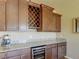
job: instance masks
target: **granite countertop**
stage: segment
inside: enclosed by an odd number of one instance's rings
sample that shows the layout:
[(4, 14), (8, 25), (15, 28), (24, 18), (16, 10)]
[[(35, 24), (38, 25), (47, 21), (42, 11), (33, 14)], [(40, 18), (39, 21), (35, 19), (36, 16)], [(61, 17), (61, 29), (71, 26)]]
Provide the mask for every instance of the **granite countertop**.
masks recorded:
[(18, 44), (14, 44), (7, 46), (2, 46), (4, 47), (0, 46), (0, 53), (3, 52), (11, 51), (14, 50), (27, 48), (36, 46), (43, 45), (54, 44), (62, 42), (66, 42), (66, 40), (62, 39), (58, 40), (57, 39), (53, 40), (46, 40), (33, 42), (23, 43)]

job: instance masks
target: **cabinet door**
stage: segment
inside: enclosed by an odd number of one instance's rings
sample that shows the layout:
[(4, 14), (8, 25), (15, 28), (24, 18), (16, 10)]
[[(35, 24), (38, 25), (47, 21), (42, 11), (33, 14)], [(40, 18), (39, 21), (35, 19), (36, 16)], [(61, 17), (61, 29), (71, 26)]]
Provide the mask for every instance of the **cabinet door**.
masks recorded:
[(35, 30), (33, 29), (40, 30), (41, 26), (41, 10), (40, 5), (32, 2), (30, 2), (28, 8), (28, 12), (29, 10), (28, 15), (29, 15), (28, 20), (29, 29), (32, 29)]
[(19, 31), (27, 31), (28, 25), (28, 2), (25, 1), (27, 0), (19, 0)]
[(56, 22), (56, 32), (61, 32), (61, 15), (57, 15)]
[(52, 59), (52, 48), (46, 48), (45, 53), (45, 59)]
[(48, 45), (46, 49), (46, 59), (57, 59), (57, 45)]
[(0, 2), (0, 31), (4, 31), (5, 29), (5, 2)]
[(22, 59), (26, 59), (28, 57), (26, 55), (22, 55), (21, 58)]
[(7, 59), (5, 58), (0, 58), (1, 59)]
[(21, 59), (20, 56), (17, 56), (8, 58), (6, 59)]
[(54, 31), (59, 32), (61, 31), (61, 15), (57, 14), (58, 13), (53, 13), (53, 17), (54, 23), (55, 28), (54, 26)]
[(52, 59), (57, 59), (57, 47), (53, 47), (52, 50)]
[(31, 59), (31, 54), (30, 56), (24, 55), (23, 56), (22, 54), (21, 59)]
[(25, 48), (27, 49), (23, 49), (22, 52), (21, 59), (31, 59), (31, 52), (30, 48)]
[(49, 32), (55, 31), (54, 30), (55, 24), (54, 26), (55, 20), (53, 20), (53, 11), (52, 13), (53, 9), (53, 8), (50, 7), (45, 5), (41, 5), (42, 11), (42, 31)]
[(7, 26), (6, 30), (9, 31), (18, 31), (18, 0), (7, 0), (6, 5), (6, 28)]
[(66, 56), (66, 46), (58, 46), (58, 59), (64, 59), (64, 56)]
[(5, 58), (6, 54), (4, 53), (0, 53), (0, 59), (6, 59), (6, 56)]
[(23, 55), (22, 54), (21, 59), (32, 59), (30, 57), (32, 56), (30, 55), (31, 56)]

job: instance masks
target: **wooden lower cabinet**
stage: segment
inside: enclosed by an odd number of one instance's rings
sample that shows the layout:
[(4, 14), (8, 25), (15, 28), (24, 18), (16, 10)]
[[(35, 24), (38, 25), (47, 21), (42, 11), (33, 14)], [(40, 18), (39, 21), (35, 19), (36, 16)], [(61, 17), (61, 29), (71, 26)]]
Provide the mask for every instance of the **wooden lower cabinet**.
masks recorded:
[(52, 49), (50, 48), (46, 48), (45, 55), (45, 59), (52, 59)]
[(2, 58), (0, 56), (0, 59), (6, 59), (6, 57)]
[(29, 48), (25, 49), (22, 50), (21, 59), (31, 59), (31, 49)]
[(7, 59), (5, 58), (0, 58), (1, 59)]
[(26, 55), (22, 55), (18, 56), (7, 58), (8, 59), (30, 59), (31, 55), (30, 57)]
[(29, 52), (31, 52), (30, 48), (26, 48), (24, 49), (12, 51), (6, 53), (6, 59), (31, 59), (31, 53)]
[(21, 59), (31, 59), (31, 55), (29, 56), (25, 55), (21, 55)]
[(7, 54), (3, 53), (0, 53), (0, 59), (6, 59), (5, 55)]
[(26, 55), (22, 55), (21, 58), (22, 59), (26, 59), (27, 58), (28, 59)]
[(59, 43), (58, 46), (58, 59), (64, 59), (64, 56), (66, 56), (66, 43)]
[[(52, 44), (46, 45), (45, 52), (45, 59), (65, 59), (64, 56), (66, 56), (66, 42), (62, 42), (64, 43)], [(4, 53), (0, 53), (0, 59), (32, 59), (32, 55), (31, 51), (32, 53), (31, 48), (25, 48), (23, 49), (13, 51), (9, 51)]]
[(57, 59), (57, 44), (52, 45), (54, 44), (50, 45), (48, 45), (46, 49), (46, 54), (45, 55), (46, 59)]
[(21, 55), (21, 59), (31, 59), (31, 55), (27, 56), (28, 55)]
[(20, 59), (20, 56), (17, 56), (8, 58), (6, 59)]
[(65, 59), (64, 56), (66, 56), (66, 42), (62, 42), (64, 43), (53, 44), (51, 45), (47, 45), (45, 52), (45, 59)]
[(53, 47), (52, 50), (52, 59), (57, 59), (57, 47)]

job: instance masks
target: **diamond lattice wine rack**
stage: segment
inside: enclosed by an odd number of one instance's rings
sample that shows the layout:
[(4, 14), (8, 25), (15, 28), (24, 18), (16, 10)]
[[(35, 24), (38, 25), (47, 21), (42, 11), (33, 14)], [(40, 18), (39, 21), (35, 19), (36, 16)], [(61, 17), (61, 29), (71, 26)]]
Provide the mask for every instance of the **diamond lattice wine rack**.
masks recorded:
[(28, 12), (29, 18), (28, 16), (29, 21), (28, 19), (29, 29), (39, 29), (41, 26), (41, 11), (40, 7), (32, 6), (34, 5), (29, 5), (28, 9), (29, 13)]

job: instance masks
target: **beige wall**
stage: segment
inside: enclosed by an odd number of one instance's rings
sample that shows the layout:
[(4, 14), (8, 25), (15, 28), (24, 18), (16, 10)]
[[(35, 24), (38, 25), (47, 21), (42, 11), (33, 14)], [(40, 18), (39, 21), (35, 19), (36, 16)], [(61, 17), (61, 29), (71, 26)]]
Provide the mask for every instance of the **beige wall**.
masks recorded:
[(53, 7), (59, 12), (62, 13), (63, 17), (62, 15), (62, 32), (61, 33), (64, 37), (65, 38), (67, 39), (68, 43), (67, 51), (67, 55), (73, 58), (74, 59), (79, 59), (79, 45), (78, 47), (79, 43), (79, 33), (73, 33), (72, 30), (72, 18), (74, 17), (78, 17), (79, 15), (79, 8), (78, 3), (79, 5), (79, 0), (31, 0), (38, 3), (41, 2), (39, 3), (44, 3)]

